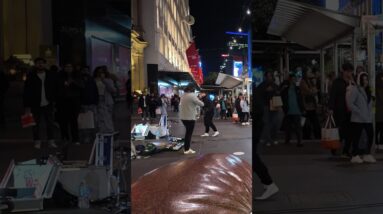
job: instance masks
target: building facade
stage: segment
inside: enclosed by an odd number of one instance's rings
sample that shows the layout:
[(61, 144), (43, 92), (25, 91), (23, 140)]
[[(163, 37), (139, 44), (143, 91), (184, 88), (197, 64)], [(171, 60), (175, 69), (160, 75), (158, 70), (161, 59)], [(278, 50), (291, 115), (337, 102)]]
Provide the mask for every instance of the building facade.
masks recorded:
[[(194, 81), (188, 62), (186, 52), (192, 40), (191, 24), (193, 24), (193, 20), (190, 16), (189, 0), (178, 1), (168, 0), (154, 0), (152, 1), (141, 1), (143, 6), (138, 9), (141, 14), (143, 33), (144, 31), (143, 39), (149, 43), (144, 52), (145, 73), (149, 88), (151, 92), (159, 92), (158, 89), (163, 92), (171, 93), (172, 88), (174, 88), (185, 85), (188, 82), (177, 73), (187, 72), (191, 78), (189, 80)], [(161, 75), (166, 71), (169, 77), (165, 79)]]

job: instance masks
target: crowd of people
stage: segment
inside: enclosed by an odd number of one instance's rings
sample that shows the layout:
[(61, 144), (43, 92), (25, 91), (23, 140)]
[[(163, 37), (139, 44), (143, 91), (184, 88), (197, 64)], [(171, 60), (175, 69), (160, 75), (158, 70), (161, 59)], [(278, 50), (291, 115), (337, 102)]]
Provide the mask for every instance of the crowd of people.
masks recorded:
[(108, 70), (106, 66), (100, 66), (95, 69), (92, 76), (88, 67), (75, 68), (72, 63), (65, 63), (61, 71), (58, 67), (53, 66), (49, 69), (46, 68), (46, 60), (42, 58), (36, 58), (32, 69), (27, 75), (24, 85), (23, 101), (26, 114), (32, 114), (36, 124), (33, 128), (33, 139), (35, 143), (35, 148), (41, 148), (42, 139), (40, 135), (40, 130), (44, 121), (46, 125), (46, 133), (49, 146), (54, 147), (58, 147), (55, 137), (55, 128), (57, 123), (59, 127), (61, 135), (61, 140), (65, 145), (72, 144), (80, 144), (78, 121), (79, 115), (88, 111), (92, 112), (94, 120), (85, 122), (93, 122), (96, 130), (101, 133), (114, 133), (113, 116), (113, 111), (114, 97), (117, 92), (117, 88), (114, 82), (110, 77)]

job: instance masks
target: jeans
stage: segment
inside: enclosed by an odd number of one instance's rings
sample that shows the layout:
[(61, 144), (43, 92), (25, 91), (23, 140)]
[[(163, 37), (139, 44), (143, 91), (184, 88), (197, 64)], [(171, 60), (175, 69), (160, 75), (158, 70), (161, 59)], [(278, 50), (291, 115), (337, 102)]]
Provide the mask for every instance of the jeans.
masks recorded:
[(45, 120), (46, 127), (46, 131), (48, 140), (53, 140), (54, 138), (54, 123), (53, 108), (52, 104), (47, 106), (35, 108), (32, 108), (31, 111), (32, 114), (36, 124), (33, 128), (33, 137), (34, 141), (40, 141), (41, 139), (40, 134), (40, 130), (43, 119)]
[(259, 118), (254, 120), (253, 129), (253, 134), (252, 159), (252, 165), (253, 171), (260, 179), (263, 185), (269, 185), (273, 183), (273, 181), (269, 173), (267, 168), (261, 159), (258, 153), (258, 147), (262, 133), (264, 125), (262, 118)]
[(213, 122), (214, 113), (212, 112), (206, 112), (204, 116), (205, 133), (209, 133), (210, 126), (212, 128), (215, 133), (217, 131), (217, 129)]
[(275, 141), (277, 136), (278, 128), (278, 112), (276, 111), (270, 111), (269, 107), (265, 105), (264, 109), (264, 113), (263, 120), (265, 125), (264, 128), (263, 137), (265, 142), (267, 143), (271, 143)]
[(191, 140), (195, 125), (195, 120), (182, 120), (183, 123), (186, 129), (185, 135), (185, 139), (184, 150), (187, 151), (190, 149)]
[(225, 109), (226, 110), (221, 110), (221, 119), (226, 119), (227, 117), (227, 110)]
[[(354, 156), (359, 155), (370, 154), (372, 145), (373, 143), (373, 137), (374, 133), (373, 128), (373, 124), (371, 123), (357, 123), (351, 122), (350, 129), (350, 133), (352, 141), (352, 155)], [(368, 138), (367, 147), (365, 150), (360, 149), (359, 145), (363, 130), (365, 130)]]
[(287, 115), (286, 118), (286, 124), (287, 124), (285, 128), (285, 142), (286, 144), (290, 143), (292, 133), (295, 132), (295, 133), (297, 137), (298, 145), (301, 144), (302, 144), (302, 133), (301, 120), (301, 116), (299, 115)]

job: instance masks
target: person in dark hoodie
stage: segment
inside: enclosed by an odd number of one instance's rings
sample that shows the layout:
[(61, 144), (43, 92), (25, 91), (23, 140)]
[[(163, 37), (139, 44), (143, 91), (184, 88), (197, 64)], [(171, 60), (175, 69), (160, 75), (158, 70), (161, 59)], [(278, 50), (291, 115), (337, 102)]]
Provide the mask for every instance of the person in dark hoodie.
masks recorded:
[(26, 114), (32, 113), (34, 119), (36, 124), (33, 128), (33, 134), (34, 144), (35, 148), (40, 149), (41, 147), (40, 127), (43, 119), (44, 118), (46, 125), (46, 130), (49, 146), (56, 148), (57, 146), (54, 141), (54, 120), (53, 111), (54, 105), (57, 99), (57, 77), (51, 72), (45, 68), (46, 64), (46, 60), (42, 58), (36, 58), (34, 61), (34, 67), (28, 75), (24, 84), (24, 91), (23, 98), (25, 110)]
[(203, 111), (204, 109), (204, 117), (205, 133), (200, 137), (208, 137), (210, 128), (214, 131), (214, 134), (211, 136), (215, 137), (219, 135), (219, 133), (216, 127), (213, 122), (215, 107), (215, 105), (213, 101), (209, 99), (209, 97), (205, 94), (207, 93), (201, 93), (200, 96), (201, 99), (204, 104)]
[[(348, 63), (342, 64), (342, 72), (340, 76), (333, 81), (329, 97), (329, 114), (333, 115), (335, 122), (339, 129), (340, 140), (344, 141), (344, 145), (342, 153), (343, 157), (347, 158), (351, 157), (350, 151), (351, 143), (350, 135), (348, 133), (350, 130), (351, 111), (348, 108), (346, 104), (346, 90), (348, 86), (354, 84), (353, 72), (354, 68), (352, 64)], [(332, 149), (332, 154), (336, 156), (336, 151)]]
[(58, 80), (58, 88), (57, 111), (58, 119), (60, 126), (62, 138), (66, 144), (71, 143), (78, 145), (79, 143), (79, 135), (78, 124), (77, 120), (81, 110), (81, 99), (83, 94), (84, 84), (81, 77), (81, 73), (73, 68), (73, 64), (67, 62), (64, 66), (64, 70), (60, 72)]
[(279, 189), (273, 181), (271, 177), (267, 168), (261, 159), (258, 153), (258, 147), (260, 143), (260, 139), (263, 131), (264, 123), (263, 117), (264, 119), (264, 99), (265, 99), (262, 87), (256, 87), (254, 82), (253, 91), (253, 95), (254, 99), (252, 99), (254, 112), (252, 115), (253, 119), (252, 134), (253, 132), (252, 160), (252, 164), (253, 172), (260, 178), (261, 182), (265, 187), (265, 191), (262, 195), (258, 197), (253, 197), (257, 200), (266, 200), (279, 191)]

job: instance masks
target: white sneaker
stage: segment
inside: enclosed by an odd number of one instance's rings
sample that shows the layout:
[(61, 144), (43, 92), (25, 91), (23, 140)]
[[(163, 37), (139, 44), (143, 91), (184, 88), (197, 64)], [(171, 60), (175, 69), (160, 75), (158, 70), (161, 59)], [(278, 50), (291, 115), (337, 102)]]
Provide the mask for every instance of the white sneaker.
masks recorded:
[(246, 124), (247, 123), (242, 123), (242, 126), (245, 126)]
[(245, 123), (248, 125), (250, 125), (250, 122)]
[(265, 192), (259, 197), (254, 198), (257, 200), (265, 200), (269, 198), (278, 192), (279, 192), (279, 188), (273, 183), (271, 184), (267, 186), (266, 185), (266, 189)]
[(363, 163), (363, 161), (358, 154), (357, 156), (353, 156), (351, 160), (351, 163)]
[(54, 140), (49, 140), (49, 142), (48, 142), (50, 147), (55, 148), (57, 148), (58, 147), (55, 142)]
[(34, 142), (34, 148), (39, 149), (41, 148), (41, 141), (38, 140)]
[(210, 134), (206, 133), (202, 135), (200, 136), (202, 137), (208, 137), (209, 135)]
[(217, 131), (211, 136), (215, 137), (219, 135), (220, 133)]
[(196, 152), (194, 150), (190, 149), (186, 151), (184, 151), (184, 153), (185, 155), (190, 154), (195, 154)]
[(364, 162), (369, 163), (376, 163), (376, 159), (371, 155), (370, 154), (368, 155), (364, 155), (363, 158), (362, 158)]

